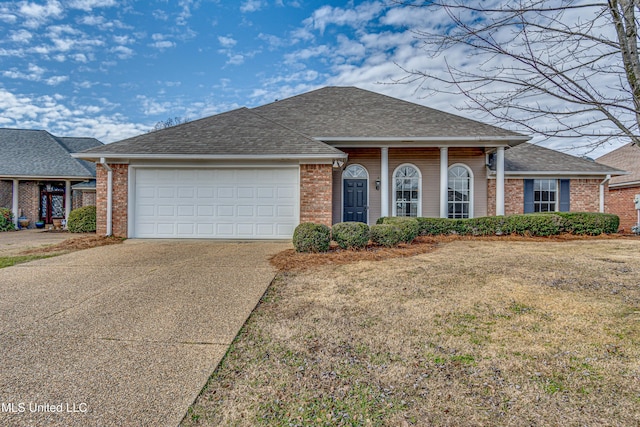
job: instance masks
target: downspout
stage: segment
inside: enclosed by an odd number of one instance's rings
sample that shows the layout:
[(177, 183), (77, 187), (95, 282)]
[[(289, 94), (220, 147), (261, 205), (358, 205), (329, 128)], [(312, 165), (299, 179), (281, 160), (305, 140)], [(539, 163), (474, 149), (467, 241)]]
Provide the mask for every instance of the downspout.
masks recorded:
[(112, 236), (112, 219), (113, 193), (112, 189), (113, 183), (113, 173), (112, 169), (106, 162), (105, 158), (100, 158), (100, 163), (107, 171), (107, 197), (106, 220), (106, 236)]
[(605, 186), (609, 181), (611, 179), (611, 175), (609, 173), (604, 180), (600, 183), (600, 199), (599, 212), (604, 214), (605, 210)]

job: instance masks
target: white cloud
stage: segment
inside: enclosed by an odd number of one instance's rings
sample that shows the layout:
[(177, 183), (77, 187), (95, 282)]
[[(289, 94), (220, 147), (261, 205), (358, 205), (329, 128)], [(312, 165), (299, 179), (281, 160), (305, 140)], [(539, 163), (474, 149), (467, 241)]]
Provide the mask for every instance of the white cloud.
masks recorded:
[(174, 42), (166, 40), (162, 40), (164, 41), (157, 41), (154, 43), (149, 44), (150, 47), (153, 47), (161, 50), (174, 47), (176, 45)]
[(67, 4), (69, 8), (75, 9), (79, 9), (88, 12), (95, 8), (112, 7), (117, 5), (117, 2), (114, 0), (70, 0)]
[(119, 59), (127, 59), (133, 56), (134, 54), (134, 50), (125, 46), (116, 46), (111, 49), (111, 52), (116, 53)]
[(44, 80), (45, 83), (50, 86), (55, 86), (59, 84), (69, 80), (69, 76), (54, 76)]
[(244, 55), (240, 54), (236, 54), (230, 56), (227, 62), (227, 64), (234, 65), (240, 65), (244, 63), (245, 59)]
[(21, 2), (18, 12), (21, 16), (25, 18), (25, 26), (29, 28), (37, 28), (51, 19), (56, 19), (62, 17), (64, 10), (60, 2), (56, 0), (48, 0), (46, 4), (42, 5), (35, 3), (25, 2)]
[(230, 48), (236, 45), (237, 41), (231, 37), (222, 36), (218, 36), (218, 40), (221, 45), (222, 46), (226, 48)]
[(114, 42), (120, 45), (131, 44), (135, 43), (135, 38), (132, 37), (128, 35), (114, 35), (113, 38)]
[(240, 7), (240, 11), (243, 13), (251, 12), (255, 12), (260, 10), (264, 7), (266, 6), (265, 2), (261, 0), (247, 0), (242, 3)]
[(369, 22), (383, 12), (386, 7), (382, 2), (365, 2), (353, 8), (344, 8), (328, 6), (323, 6), (313, 12), (312, 16), (304, 21), (305, 26), (318, 30), (323, 34), (328, 25), (348, 26), (357, 28)]
[(19, 43), (29, 43), (32, 38), (33, 38), (33, 34), (27, 30), (21, 29), (22, 30), (15, 31), (11, 31), (10, 33), (9, 40)]

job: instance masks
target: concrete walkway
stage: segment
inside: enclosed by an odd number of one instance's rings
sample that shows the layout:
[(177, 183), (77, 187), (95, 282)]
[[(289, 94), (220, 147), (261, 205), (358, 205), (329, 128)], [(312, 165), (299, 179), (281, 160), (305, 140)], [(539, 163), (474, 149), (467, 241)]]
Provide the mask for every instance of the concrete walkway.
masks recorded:
[(274, 271), (267, 261), (268, 256), (290, 247), (290, 243), (273, 242), (161, 241), (130, 240), (121, 245), (105, 246), (20, 265), (0, 270), (0, 425), (135, 426), (176, 426), (192, 403), (274, 276)]

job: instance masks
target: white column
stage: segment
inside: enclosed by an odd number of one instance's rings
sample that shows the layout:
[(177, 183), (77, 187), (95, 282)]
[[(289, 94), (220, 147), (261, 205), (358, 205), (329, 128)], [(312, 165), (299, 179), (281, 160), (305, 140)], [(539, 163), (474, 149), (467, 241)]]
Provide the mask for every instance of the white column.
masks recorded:
[(19, 206), (18, 208), (19, 200), (19, 180), (14, 178), (13, 182), (12, 195), (12, 210), (14, 218), (14, 225), (18, 228)]
[(68, 221), (70, 212), (72, 207), (72, 197), (71, 181), (67, 180), (66, 182), (65, 180), (65, 221)]
[(504, 158), (504, 147), (498, 147), (496, 154), (496, 215), (505, 215), (505, 200), (504, 187), (505, 183)]
[(388, 147), (381, 147), (381, 166), (380, 179), (381, 183), (380, 187), (381, 207), (381, 217), (385, 217), (389, 216), (389, 170), (388, 151)]
[(448, 147), (440, 147), (440, 218), (448, 218)]

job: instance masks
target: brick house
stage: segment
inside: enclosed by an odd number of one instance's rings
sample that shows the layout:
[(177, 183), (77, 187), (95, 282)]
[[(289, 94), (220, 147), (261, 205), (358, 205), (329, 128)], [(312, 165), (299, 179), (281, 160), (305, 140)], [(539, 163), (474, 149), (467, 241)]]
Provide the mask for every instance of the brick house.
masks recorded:
[(29, 228), (34, 228), (36, 221), (41, 220), (50, 225), (54, 219), (67, 219), (71, 209), (87, 205), (95, 205), (95, 163), (73, 158), (71, 153), (103, 145), (100, 141), (93, 138), (79, 138), (57, 137), (44, 130), (0, 129), (0, 207), (11, 208), (17, 225), (18, 217), (23, 216), (29, 220)]
[[(372, 224), (381, 216), (422, 216), (464, 218), (534, 210), (600, 210), (600, 186), (607, 176), (621, 171), (527, 144), (528, 136), (354, 87), (327, 87), (251, 109), (242, 108), (92, 149), (73, 155), (97, 163), (98, 232), (126, 237), (197, 238), (290, 238), (297, 223), (310, 221), (329, 225), (344, 221), (360, 221)], [(535, 159), (539, 154), (567, 166), (532, 170), (517, 170), (517, 160), (509, 153), (523, 144), (525, 148), (513, 153)]]
[(615, 214), (620, 217), (620, 228), (629, 233), (632, 227), (638, 223), (637, 211), (635, 207), (634, 199), (636, 195), (640, 195), (640, 147), (629, 143), (598, 158), (597, 162), (627, 171), (627, 174), (612, 178), (609, 187), (607, 212)]

